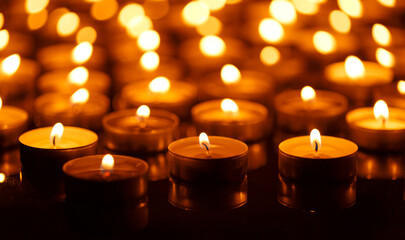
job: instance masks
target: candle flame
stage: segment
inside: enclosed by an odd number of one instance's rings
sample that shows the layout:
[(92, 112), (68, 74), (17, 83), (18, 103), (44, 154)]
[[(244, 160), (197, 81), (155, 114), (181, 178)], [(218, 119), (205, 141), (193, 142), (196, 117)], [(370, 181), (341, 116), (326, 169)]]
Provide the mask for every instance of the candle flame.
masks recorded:
[(109, 171), (113, 170), (114, 166), (114, 159), (112, 155), (111, 154), (107, 154), (102, 158), (101, 165), (101, 170), (105, 171)]
[(86, 67), (80, 66), (73, 69), (73, 70), (69, 72), (68, 77), (68, 79), (69, 83), (77, 85), (82, 86), (88, 81), (89, 76), (89, 72)]
[(129, 3), (122, 8), (118, 15), (118, 20), (120, 24), (120, 25), (125, 27), (128, 26), (128, 25), (132, 18), (141, 16), (145, 16), (145, 11), (142, 5), (141, 5), (137, 3)]
[(390, 52), (382, 48), (377, 48), (376, 51), (376, 56), (377, 62), (381, 65), (385, 67), (390, 68), (394, 67), (395, 63), (395, 56)]
[(405, 95), (405, 80), (399, 80), (397, 84), (397, 89), (400, 94)]
[(211, 153), (210, 148), (210, 142), (208, 137), (206, 133), (204, 132), (202, 132), (199, 136), (199, 142), (200, 146), (205, 152), (207, 157), (209, 157)]
[(14, 74), (18, 69), (20, 65), (21, 61), (20, 55), (18, 54), (13, 54), (6, 58), (1, 62), (1, 67), (2, 71), (5, 75), (10, 76)]
[(210, 16), (207, 21), (202, 24), (197, 26), (196, 29), (199, 34), (203, 36), (212, 35), (216, 35), (220, 33), (222, 29), (222, 22), (217, 18), (213, 16)]
[(396, 3), (396, 0), (377, 0), (378, 2), (384, 6), (389, 7), (394, 7)]
[(1, 109), (3, 104), (2, 99), (0, 96), (0, 111)]
[(269, 8), (269, 12), (271, 16), (281, 23), (286, 25), (290, 25), (294, 24), (297, 20), (297, 15), (296, 10), (292, 2), (285, 0), (274, 0), (270, 3)]
[(316, 93), (314, 89), (313, 88), (309, 86), (306, 86), (302, 88), (301, 93), (301, 99), (305, 102), (310, 102), (314, 101), (316, 97)]
[(28, 15), (27, 21), (27, 25), (30, 31), (31, 30), (36, 30), (42, 27), (46, 24), (48, 17), (48, 11), (45, 9), (43, 9), (43, 10), (37, 13), (31, 14)]
[(338, 5), (341, 10), (351, 17), (356, 18), (360, 18), (363, 14), (363, 7), (362, 3), (358, 0), (338, 0)]
[(313, 129), (310, 134), (310, 138), (311, 146), (315, 151), (315, 152), (316, 157), (321, 147), (321, 137), (320, 133), (318, 129)]
[(226, 0), (203, 0), (201, 1), (205, 2), (210, 9), (210, 10), (215, 11), (216, 11), (220, 10), (224, 8), (226, 3)]
[(98, 0), (96, 1), (92, 0), (93, 2), (90, 9), (90, 15), (95, 19), (100, 21), (104, 21), (112, 18), (117, 13), (119, 6), (117, 0)]
[(219, 37), (214, 35), (207, 35), (209, 36), (205, 36), (200, 40), (199, 44), (199, 48), (201, 52), (204, 56), (211, 57), (218, 57), (224, 54), (224, 53), (226, 49), (226, 45), (224, 41)]
[(263, 18), (259, 24), (259, 28), (258, 29), (260, 36), (265, 42), (270, 43), (279, 43), (284, 37), (284, 29), (282, 25), (277, 21), (273, 19), (269, 18), (265, 18), (264, 20)]
[(2, 50), (8, 45), (9, 41), (9, 34), (8, 30), (4, 29), (2, 30), (0, 30), (0, 50)]
[(75, 13), (71, 12), (67, 12), (60, 17), (57, 23), (57, 31), (58, 35), (63, 37), (68, 36), (74, 33), (78, 28), (80, 23), (80, 19), (78, 15)]
[(377, 23), (373, 25), (372, 30), (372, 35), (375, 42), (380, 45), (386, 47), (390, 45), (391, 43), (391, 33), (384, 25)]
[(149, 118), (150, 114), (150, 108), (146, 105), (142, 105), (137, 109), (136, 114), (136, 116), (139, 121), (143, 121), (148, 118)]
[(70, 99), (70, 103), (73, 105), (78, 104), (83, 104), (87, 102), (89, 98), (89, 92), (88, 90), (84, 88), (81, 88), (79, 89), (71, 95)]
[(161, 76), (152, 80), (149, 84), (149, 90), (154, 93), (165, 93), (169, 91), (171, 86), (170, 81), (165, 77)]
[(31, 14), (38, 13), (45, 9), (49, 3), (49, 0), (26, 0), (25, 3), (25, 9), (27, 13)]
[(4, 173), (0, 173), (0, 183), (4, 183), (6, 179), (6, 175)]
[(260, 59), (263, 64), (270, 66), (276, 64), (280, 59), (280, 53), (278, 49), (272, 46), (267, 46), (263, 48), (260, 53)]
[(137, 40), (137, 44), (139, 48), (143, 51), (153, 51), (157, 49), (159, 47), (160, 43), (160, 37), (158, 33), (154, 30), (145, 30), (147, 31), (143, 31), (139, 36)]
[(345, 61), (345, 69), (346, 73), (350, 79), (356, 80), (357, 79), (363, 78), (365, 74), (365, 68), (363, 63), (358, 57), (354, 56), (350, 55), (352, 56), (348, 56)]
[(190, 26), (197, 26), (204, 23), (206, 21), (207, 21), (210, 15), (210, 9), (208, 5), (203, 1), (190, 1), (183, 9), (181, 14), (184, 23)]
[(159, 54), (153, 51), (148, 51), (143, 54), (140, 59), (140, 64), (142, 68), (143, 69), (150, 72), (154, 71), (159, 67), (160, 61), (160, 59)]
[(3, 13), (0, 12), (0, 29), (3, 27), (4, 23), (4, 17)]
[(82, 42), (80, 43), (74, 47), (71, 53), (71, 60), (76, 64), (82, 64), (88, 61), (92, 55), (93, 51), (93, 47), (91, 43), (87, 42)]
[(84, 42), (88, 42), (92, 44), (96, 41), (97, 37), (97, 33), (95, 29), (93, 27), (87, 26), (88, 27), (84, 27), (79, 30), (76, 36), (76, 41), (78, 44)]
[(313, 36), (313, 44), (315, 48), (319, 53), (324, 54), (329, 54), (336, 51), (336, 41), (335, 37), (331, 34), (325, 31), (317, 31)]
[(293, 3), (296, 10), (298, 12), (302, 14), (309, 15), (314, 15), (319, 12), (319, 7), (318, 2), (317, 2), (313, 0), (292, 0), (292, 4)]
[(349, 17), (343, 11), (337, 10), (333, 10), (329, 15), (329, 22), (332, 28), (336, 31), (343, 34), (349, 33), (351, 28), (351, 21)]
[(144, 31), (149, 30), (153, 28), (153, 24), (151, 19), (149, 17), (142, 15), (137, 15), (139, 16), (132, 17), (126, 27), (126, 31), (128, 35), (134, 38), (136, 38)]
[(226, 113), (231, 113), (233, 114), (238, 113), (239, 109), (238, 105), (232, 100), (228, 98), (226, 98), (221, 101), (221, 110)]
[(237, 83), (239, 82), (241, 78), (241, 74), (238, 68), (235, 66), (231, 64), (227, 64), (223, 66), (221, 70), (221, 77), (222, 81), (226, 84), (232, 84)]
[(52, 145), (53, 146), (55, 147), (57, 143), (61, 138), (63, 134), (64, 130), (64, 125), (63, 127), (62, 123), (58, 122), (59, 123), (56, 123), (52, 129), (50, 136), (50, 141)]
[(388, 120), (389, 116), (389, 110), (387, 105), (385, 101), (381, 100), (378, 100), (375, 104), (373, 110), (375, 119), (378, 121), (381, 121), (383, 126), (384, 126), (385, 122)]

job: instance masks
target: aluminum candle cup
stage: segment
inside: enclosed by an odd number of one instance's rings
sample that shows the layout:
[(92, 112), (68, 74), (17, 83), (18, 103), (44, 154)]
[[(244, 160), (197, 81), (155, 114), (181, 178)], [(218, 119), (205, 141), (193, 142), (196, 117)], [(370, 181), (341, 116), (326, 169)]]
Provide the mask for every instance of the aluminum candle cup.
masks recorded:
[(0, 148), (4, 148), (12, 146), (17, 145), (19, 136), (26, 130), (28, 123), (28, 113), (20, 108), (9, 106), (0, 106)]
[(383, 151), (404, 151), (405, 137), (405, 110), (397, 108), (389, 108), (389, 118), (384, 125), (379, 121), (376, 120), (371, 106), (366, 108), (360, 108), (349, 112), (346, 116), (346, 121), (348, 125), (350, 138), (362, 148), (370, 150)]
[(288, 139), (280, 143), (278, 157), (278, 166), (280, 175), (285, 178), (297, 181), (313, 180), (318, 181), (330, 182), (345, 181), (356, 176), (356, 159), (358, 148), (356, 144), (348, 140), (340, 138), (328, 136), (322, 136), (322, 144), (320, 150), (316, 153), (311, 147), (310, 140), (310, 136), (301, 136)]
[(169, 159), (172, 161), (171, 176), (180, 180), (192, 182), (241, 182), (243, 179), (247, 171), (247, 156), (248, 148), (246, 144), (240, 141), (231, 138), (215, 136), (210, 137), (211, 152), (210, 156), (207, 156), (206, 152), (200, 148), (198, 137), (191, 137), (178, 140), (171, 143), (168, 148), (169, 150)]
[(136, 109), (129, 109), (127, 110), (122, 110), (108, 114), (102, 120), (103, 127), (105, 135), (105, 145), (110, 149), (118, 151), (135, 153), (144, 152), (154, 152), (165, 151), (170, 143), (177, 137), (179, 120), (177, 116), (171, 113), (161, 110), (151, 110), (150, 116), (143, 121), (139, 121), (136, 115)]
[(293, 132), (297, 133), (308, 132), (315, 127), (324, 133), (336, 133), (339, 129), (339, 123), (344, 124), (344, 117), (348, 107), (348, 101), (343, 95), (329, 91), (317, 90), (315, 99), (311, 102), (304, 102), (300, 96), (300, 90), (284, 91), (277, 95), (274, 102), (276, 113), (276, 119), (278, 126), (289, 132)]
[(66, 199), (68, 211), (68, 218), (75, 227), (89, 231), (98, 230), (102, 231), (104, 229), (117, 231), (122, 230), (138, 230), (144, 228), (148, 222), (147, 196), (148, 170), (148, 164), (140, 159), (125, 156), (113, 155), (113, 167), (110, 169), (104, 169), (101, 164), (104, 155), (94, 155), (74, 159), (66, 163), (63, 167), (63, 171), (66, 176)]
[(198, 132), (205, 132), (209, 135), (225, 136), (238, 139), (244, 141), (253, 141), (261, 139), (268, 134), (269, 130), (268, 112), (267, 108), (260, 104), (252, 102), (240, 100), (234, 100), (238, 107), (238, 112), (226, 112), (221, 109), (221, 100), (214, 100), (201, 103), (194, 106), (191, 111), (193, 121)]

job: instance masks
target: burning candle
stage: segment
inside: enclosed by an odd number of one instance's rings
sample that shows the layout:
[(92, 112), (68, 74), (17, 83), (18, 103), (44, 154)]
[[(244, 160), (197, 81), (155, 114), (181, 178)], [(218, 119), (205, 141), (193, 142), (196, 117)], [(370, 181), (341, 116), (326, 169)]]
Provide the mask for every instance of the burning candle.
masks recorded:
[(319, 128), (322, 132), (331, 133), (338, 131), (339, 122), (343, 124), (344, 116), (348, 107), (348, 101), (343, 95), (329, 91), (319, 90), (315, 91), (311, 86), (306, 86), (299, 90), (292, 90), (283, 92), (276, 96), (274, 103), (275, 107), (277, 124), (282, 128), (290, 132), (306, 132), (313, 128)]
[(82, 127), (97, 130), (101, 129), (101, 118), (108, 113), (110, 102), (107, 96), (95, 93), (89, 93), (87, 89), (81, 88), (71, 95), (54, 93), (50, 93), (42, 95), (35, 100), (34, 105), (35, 114), (34, 119), (35, 125), (39, 127), (52, 125), (59, 121), (67, 125)]
[(247, 154), (248, 148), (246, 144), (238, 140), (226, 137), (212, 136), (209, 138), (205, 133), (201, 133), (199, 137), (190, 137), (181, 139), (173, 142), (168, 146), (169, 152), (169, 157), (172, 161), (171, 176), (178, 179), (193, 182), (241, 182), (246, 174), (247, 168)]
[(18, 141), (18, 137), (24, 132), (27, 127), (28, 117), (28, 113), (22, 109), (16, 107), (8, 106), (3, 106), (1, 97), (0, 100), (0, 147), (3, 148), (9, 147), (15, 145), (17, 145)]
[(194, 106), (191, 111), (193, 120), (198, 132), (204, 131), (211, 135), (216, 135), (234, 138), (244, 141), (252, 141), (261, 139), (268, 134), (269, 127), (268, 120), (268, 111), (266, 107), (257, 103), (241, 100), (234, 101), (230, 99), (224, 99), (222, 100), (213, 100), (201, 103)]
[(64, 164), (63, 171), (66, 176), (66, 200), (69, 211), (68, 216), (76, 226), (89, 230), (100, 230), (106, 227), (111, 230), (138, 230), (144, 228), (148, 222), (147, 199), (147, 182), (148, 164), (141, 159), (125, 156), (105, 154), (107, 155), (95, 155), (76, 158)]
[(394, 107), (401, 108), (405, 108), (405, 82), (404, 80), (400, 80), (394, 84), (391, 84), (385, 87), (375, 89), (373, 96), (375, 101), (379, 100), (380, 99), (385, 101), (389, 106)]
[(131, 108), (138, 107), (145, 104), (152, 108), (161, 109), (166, 110), (175, 114), (181, 118), (186, 118), (189, 114), (189, 110), (196, 100), (197, 95), (197, 91), (195, 87), (187, 82), (177, 81), (170, 81), (165, 77), (160, 76), (150, 81), (141, 81), (130, 84), (123, 88), (120, 95), (120, 103), (118, 108)]
[(143, 105), (136, 109), (123, 110), (111, 113), (105, 116), (102, 121), (105, 135), (105, 145), (110, 149), (125, 152), (157, 152), (167, 150), (168, 145), (176, 138), (179, 121), (178, 117), (172, 113), (161, 110), (150, 110), (148, 106)]
[(349, 127), (349, 137), (362, 148), (370, 150), (385, 151), (403, 151), (403, 146), (405, 142), (405, 110), (397, 108), (388, 108), (387, 104), (382, 100), (378, 100), (372, 109), (372, 107), (359, 108), (349, 112), (346, 116), (346, 120)]
[(339, 62), (328, 65), (325, 69), (324, 73), (327, 81), (330, 88), (345, 95), (353, 102), (361, 105), (368, 103), (371, 99), (372, 90), (388, 84), (392, 81), (393, 77), (392, 70), (381, 66), (379, 64), (372, 62), (363, 62), (358, 58), (354, 56), (350, 56), (346, 58), (345, 62)]
[(358, 147), (355, 143), (345, 139), (329, 136), (320, 136), (320, 132), (316, 129), (312, 129), (310, 136), (301, 136), (288, 139), (280, 143), (278, 157), (278, 164), (280, 175), (285, 178), (295, 180), (321, 180), (326, 182), (335, 181), (346, 181), (356, 176), (356, 159)]

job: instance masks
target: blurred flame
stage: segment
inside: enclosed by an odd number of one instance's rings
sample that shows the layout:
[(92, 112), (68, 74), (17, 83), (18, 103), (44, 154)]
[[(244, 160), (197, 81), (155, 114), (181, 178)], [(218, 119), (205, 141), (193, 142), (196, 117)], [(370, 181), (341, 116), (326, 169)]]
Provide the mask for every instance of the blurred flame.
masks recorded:
[(140, 63), (143, 70), (150, 71), (150, 72), (154, 71), (159, 67), (160, 59), (159, 55), (156, 52), (152, 51), (148, 51), (143, 54), (140, 59)]
[(329, 23), (334, 30), (340, 33), (345, 34), (350, 32), (351, 26), (351, 21), (349, 17), (343, 12), (339, 10), (333, 10), (329, 15)]
[(9, 41), (9, 34), (8, 30), (4, 29), (2, 30), (0, 30), (0, 50), (2, 50), (8, 45)]
[(294, 4), (296, 11), (302, 14), (309, 15), (314, 15), (319, 12), (319, 6), (317, 2), (309, 0), (292, 0), (293, 5)]
[(68, 79), (69, 83), (70, 83), (81, 86), (85, 84), (87, 81), (89, 77), (89, 72), (86, 67), (80, 66), (79, 66), (69, 72), (68, 77)]
[(224, 8), (226, 3), (226, 0), (202, 0), (203, 2), (207, 4), (207, 5), (211, 11), (216, 11), (220, 10)]
[(305, 102), (309, 102), (315, 100), (316, 96), (316, 92), (315, 91), (312, 87), (308, 86), (306, 86), (302, 88), (301, 93), (301, 99)]
[(0, 111), (2, 107), (2, 98), (0, 96)]
[(31, 14), (38, 13), (42, 11), (46, 8), (49, 3), (49, 0), (26, 0), (25, 3), (25, 9), (27, 13)]
[(399, 80), (397, 84), (397, 89), (399, 93), (404, 95), (405, 93), (405, 81), (403, 80)]
[(376, 51), (376, 58), (378, 63), (383, 66), (389, 68), (393, 67), (395, 64), (395, 59), (394, 55), (390, 52), (382, 48), (377, 48)]
[(396, 3), (396, 0), (377, 0), (378, 2), (384, 6), (389, 7), (394, 7)]
[(378, 100), (375, 104), (373, 110), (375, 119), (378, 121), (382, 121), (383, 123), (388, 120), (389, 116), (389, 110), (387, 105), (385, 101), (381, 100)]
[(356, 18), (360, 18), (363, 14), (363, 7), (362, 2), (361, 2), (358, 0), (338, 0), (338, 5), (341, 10), (351, 17)]
[(0, 183), (4, 183), (6, 178), (6, 175), (4, 173), (0, 173)]
[(222, 25), (221, 21), (217, 18), (213, 16), (209, 16), (209, 18), (203, 23), (197, 26), (196, 29), (200, 35), (206, 36), (207, 35), (216, 35), (220, 33), (222, 29)]
[(79, 89), (71, 95), (70, 99), (70, 103), (73, 104), (82, 104), (86, 103), (89, 99), (89, 92), (88, 90), (84, 88), (81, 88)]
[(374, 41), (378, 44), (382, 46), (389, 46), (391, 43), (391, 35), (390, 31), (383, 25), (377, 23), (373, 25), (372, 30), (372, 34)]
[(271, 46), (267, 46), (263, 48), (260, 53), (260, 59), (263, 64), (268, 65), (273, 65), (279, 62), (281, 56), (279, 50), (276, 48)]
[(87, 42), (82, 42), (75, 46), (71, 53), (71, 57), (72, 61), (76, 64), (82, 64), (86, 62), (91, 58), (93, 51), (93, 47), (91, 43)]
[(4, 17), (3, 13), (0, 12), (0, 29), (3, 27), (4, 23)]
[(53, 127), (50, 136), (50, 141), (51, 145), (56, 146), (57, 142), (58, 141), (60, 140), (63, 134), (64, 130), (64, 125), (63, 127), (62, 123), (58, 122)]
[(30, 30), (36, 30), (44, 26), (48, 19), (48, 11), (45, 9), (40, 12), (32, 14), (29, 14), (27, 20), (27, 25)]
[(290, 1), (286, 0), (272, 0), (269, 6), (269, 12), (272, 17), (281, 23), (286, 25), (290, 25), (295, 23), (297, 19), (297, 14), (294, 6)]
[(221, 70), (221, 77), (222, 81), (226, 84), (233, 84), (239, 82), (241, 78), (241, 74), (238, 68), (235, 66), (231, 64), (227, 64), (223, 66)]
[(149, 118), (150, 114), (150, 108), (146, 105), (142, 105), (137, 109), (136, 113), (136, 117), (141, 120), (143, 121), (145, 119)]
[(220, 37), (213, 35), (209, 35), (202, 38), (201, 39), (199, 45), (200, 50), (203, 55), (209, 57), (217, 57), (223, 55), (226, 49), (226, 47), (225, 43)]
[(140, 16), (144, 17), (145, 15), (145, 11), (142, 5), (141, 5), (137, 3), (129, 3), (122, 8), (118, 15), (118, 21), (121, 26), (128, 26), (128, 25), (132, 18), (136, 17), (140, 17)]
[(134, 18), (133, 16), (126, 27), (127, 34), (132, 37), (136, 38), (143, 32), (147, 30), (149, 30), (153, 28), (153, 24), (150, 18), (146, 16), (135, 16)]
[(91, 16), (95, 19), (100, 21), (104, 21), (110, 19), (117, 13), (119, 5), (117, 1), (115, 0), (100, 0), (96, 2), (95, 2), (91, 5), (90, 12)]
[(320, 150), (321, 146), (321, 136), (319, 130), (315, 129), (313, 129), (310, 134), (310, 138), (311, 146), (315, 151), (316, 153)]
[(146, 30), (140, 34), (137, 40), (138, 47), (143, 51), (153, 51), (157, 49), (159, 47), (160, 43), (160, 37), (158, 33), (154, 30)]
[(169, 80), (165, 77), (160, 76), (152, 80), (149, 84), (149, 90), (154, 93), (165, 93), (169, 91), (170, 89), (170, 85), (171, 85)]
[(94, 43), (97, 38), (97, 33), (95, 29), (93, 27), (87, 26), (88, 27), (84, 27), (79, 30), (76, 36), (76, 41), (78, 44), (82, 42), (88, 42), (92, 44)]
[(317, 31), (313, 36), (313, 43), (315, 48), (319, 53), (324, 54), (328, 54), (336, 51), (336, 40), (333, 35), (325, 31)]
[(209, 7), (205, 2), (201, 1), (190, 1), (183, 9), (181, 15), (182, 13), (182, 18), (184, 23), (190, 26), (197, 26), (203, 23), (207, 20), (210, 15), (210, 9)]
[(284, 37), (284, 29), (282, 25), (277, 21), (273, 19), (269, 18), (264, 18), (266, 19), (262, 19), (259, 25), (259, 33), (261, 38), (265, 41), (269, 43), (279, 43)]
[(226, 98), (221, 101), (221, 110), (226, 113), (231, 113), (233, 114), (238, 113), (239, 109), (237, 104), (232, 100), (228, 98)]
[(101, 165), (101, 170), (104, 170), (109, 171), (113, 170), (114, 166), (114, 159), (112, 155), (111, 154), (107, 154), (102, 158)]
[(19, 54), (13, 54), (8, 57), (4, 59), (1, 63), (1, 69), (4, 74), (8, 76), (10, 76), (14, 74), (18, 69), (20, 65), (21, 61)]
[(79, 16), (75, 13), (71, 12), (67, 12), (60, 17), (57, 23), (57, 31), (58, 35), (63, 37), (68, 36), (72, 34), (77, 30), (79, 26), (80, 20)]
[(348, 56), (345, 61), (345, 69), (347, 76), (351, 79), (359, 79), (364, 77), (365, 73), (365, 68), (363, 63), (358, 57), (354, 56), (350, 55), (352, 56)]
[(200, 133), (199, 138), (199, 142), (201, 149), (203, 149), (206, 153), (207, 156), (211, 155), (210, 154), (210, 142), (208, 137), (206, 133), (205, 132), (201, 132), (203, 133)]

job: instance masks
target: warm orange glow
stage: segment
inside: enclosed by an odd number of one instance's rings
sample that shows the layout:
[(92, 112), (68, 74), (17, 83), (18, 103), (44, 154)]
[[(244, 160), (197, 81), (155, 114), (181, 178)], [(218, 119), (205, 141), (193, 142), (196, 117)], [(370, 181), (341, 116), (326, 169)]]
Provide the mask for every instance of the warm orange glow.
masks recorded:
[(113, 17), (117, 12), (119, 6), (117, 1), (115, 0), (100, 0), (98, 1), (93, 3), (90, 10), (90, 13), (93, 18), (100, 21), (104, 21), (109, 19)]
[(358, 0), (338, 0), (338, 5), (341, 10), (351, 17), (356, 18), (360, 18), (363, 14), (363, 7), (362, 3)]
[(393, 67), (395, 64), (395, 59), (394, 55), (390, 52), (382, 48), (377, 48), (376, 51), (376, 58), (378, 63), (383, 66), (389, 68)]
[(13, 54), (6, 58), (1, 62), (1, 69), (2, 73), (8, 76), (10, 76), (14, 74), (18, 69), (20, 65), (21, 61), (19, 54)]
[(68, 81), (72, 84), (79, 85), (77, 86), (82, 86), (87, 82), (89, 75), (89, 71), (84, 67), (81, 66), (77, 67), (68, 73)]
[(397, 84), (397, 89), (399, 93), (405, 95), (405, 80), (399, 80)]
[(310, 138), (311, 146), (315, 151), (315, 156), (318, 153), (321, 147), (321, 136), (319, 130), (315, 129), (313, 129), (310, 134)]
[(304, 102), (309, 102), (314, 101), (316, 97), (316, 93), (314, 89), (313, 88), (309, 86), (306, 86), (302, 88), (301, 93), (301, 98), (303, 101)]
[(79, 30), (76, 36), (76, 41), (78, 44), (82, 42), (88, 42), (92, 44), (96, 41), (97, 37), (97, 33), (96, 31), (93, 27), (87, 26), (88, 27), (84, 27)]
[(140, 60), (140, 64), (143, 70), (150, 71), (150, 72), (154, 71), (159, 67), (160, 59), (159, 55), (156, 52), (152, 51), (148, 51), (150, 52), (146, 52), (141, 56)]
[(49, 3), (49, 0), (26, 0), (25, 3), (25, 9), (27, 13), (31, 14), (38, 13), (42, 11), (46, 8)]
[(203, 2), (207, 4), (207, 5), (211, 11), (216, 11), (220, 10), (224, 8), (226, 3), (226, 0), (202, 0)]
[(389, 110), (387, 105), (385, 101), (381, 100), (378, 100), (375, 104), (373, 110), (375, 119), (378, 121), (381, 121), (383, 126), (384, 126), (385, 122), (388, 120), (389, 116)]
[(226, 98), (221, 101), (221, 110), (226, 113), (230, 114), (234, 114), (238, 113), (239, 109), (237, 104), (232, 100), (228, 98)]
[(222, 24), (220, 20), (213, 16), (210, 16), (207, 21), (197, 26), (196, 29), (198, 33), (204, 36), (211, 35), (216, 35), (220, 33), (222, 29)]
[(138, 47), (143, 51), (153, 51), (157, 49), (159, 47), (160, 43), (160, 37), (158, 33), (154, 30), (146, 30), (140, 34), (137, 40)]
[(4, 173), (0, 173), (0, 183), (4, 183), (6, 179), (6, 175)]
[(222, 81), (226, 84), (233, 84), (239, 82), (241, 78), (241, 74), (238, 68), (235, 66), (231, 64), (227, 64), (223, 66), (221, 70), (221, 77)]
[(286, 0), (272, 0), (269, 6), (269, 12), (272, 17), (281, 23), (286, 25), (290, 25), (295, 23), (297, 19), (297, 14), (294, 6), (290, 1)]
[(2, 98), (0, 96), (0, 111), (2, 107), (3, 102), (2, 104)]
[(220, 37), (213, 35), (209, 35), (202, 38), (201, 39), (199, 45), (200, 50), (203, 55), (209, 57), (217, 57), (223, 55), (226, 49), (226, 47), (225, 43)]
[(136, 117), (139, 119), (144, 119), (149, 118), (150, 114), (150, 110), (148, 106), (146, 105), (142, 105), (137, 109), (136, 113)]
[(8, 45), (9, 41), (9, 34), (8, 30), (4, 29), (2, 30), (0, 30), (0, 50), (2, 50)]
[(93, 50), (93, 47), (91, 43), (87, 42), (83, 42), (74, 47), (74, 48), (71, 53), (71, 60), (76, 64), (82, 64), (86, 62), (91, 58)]
[(383, 25), (377, 23), (373, 25), (372, 30), (372, 34), (374, 41), (378, 44), (382, 46), (389, 46), (391, 43), (391, 35), (390, 31)]
[(280, 59), (280, 53), (278, 49), (274, 47), (270, 46), (265, 46), (260, 53), (260, 59), (263, 64), (270, 66), (276, 64)]
[(333, 10), (329, 15), (329, 23), (334, 30), (340, 33), (341, 33), (345, 34), (350, 32), (351, 28), (351, 21), (347, 14), (339, 10)]
[(269, 18), (264, 18), (266, 19), (262, 19), (259, 25), (259, 33), (261, 38), (265, 41), (269, 43), (278, 43), (283, 39), (284, 35), (284, 29), (282, 25), (277, 21), (273, 19)]
[(170, 89), (170, 85), (171, 85), (169, 80), (165, 77), (161, 77), (163, 76), (153, 79), (149, 84), (149, 90), (154, 93), (165, 93), (169, 91)]
[(128, 35), (134, 38), (136, 38), (143, 32), (147, 30), (149, 30), (153, 28), (153, 24), (149, 17), (145, 16), (135, 16), (137, 17), (132, 17), (127, 26), (126, 29)]
[(89, 92), (88, 90), (84, 88), (81, 88), (79, 89), (71, 95), (70, 99), (70, 103), (73, 105), (78, 104), (82, 104), (86, 103), (89, 99)]
[(71, 12), (67, 12), (60, 17), (57, 23), (57, 31), (58, 35), (62, 36), (62, 37), (71, 35), (72, 34), (78, 29), (80, 21), (79, 16), (75, 13)]
[(204, 2), (202, 1), (190, 1), (184, 8), (182, 11), (182, 18), (184, 23), (190, 26), (197, 26), (203, 23), (207, 20), (210, 15), (210, 9), (208, 5)]
[(203, 149), (205, 152), (207, 157), (210, 156), (210, 142), (208, 137), (206, 133), (205, 132), (201, 132), (203, 133), (200, 133), (199, 138), (199, 142), (201, 149)]
[(394, 7), (396, 3), (396, 0), (377, 0), (378, 2), (384, 6), (389, 7)]
[(27, 20), (27, 25), (30, 30), (36, 30), (44, 26), (48, 18), (48, 11), (45, 9), (40, 12), (32, 14), (29, 14)]
[(332, 53), (336, 51), (336, 40), (333, 35), (325, 31), (317, 31), (313, 36), (313, 44), (315, 48), (319, 53), (324, 54), (328, 54)]
[(141, 16), (145, 16), (145, 11), (141, 4), (135, 3), (129, 3), (122, 8), (118, 15), (118, 22), (119, 22), (121, 26), (128, 26), (128, 25), (132, 18)]
[(317, 2), (312, 0), (292, 0), (293, 5), (294, 4), (296, 11), (302, 14), (309, 15), (314, 15), (319, 12), (319, 6)]
[(51, 145), (55, 147), (57, 144), (57, 143), (61, 138), (63, 134), (64, 129), (64, 125), (63, 127), (62, 123), (58, 122), (59, 123), (56, 123), (52, 129), (51, 133), (50, 134), (50, 141)]
[(113, 170), (114, 166), (114, 159), (112, 155), (111, 154), (107, 154), (102, 158), (101, 165), (101, 170), (104, 170), (109, 171)]
[(360, 59), (358, 57), (354, 56), (350, 55), (352, 56), (348, 56), (345, 61), (345, 70), (348, 77), (353, 80), (363, 78), (365, 74), (365, 69), (364, 65)]
[(4, 23), (4, 17), (3, 13), (0, 12), (0, 29), (3, 27)]

